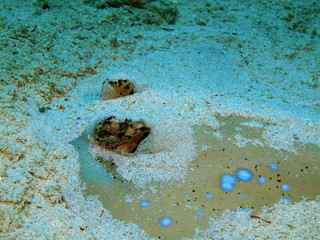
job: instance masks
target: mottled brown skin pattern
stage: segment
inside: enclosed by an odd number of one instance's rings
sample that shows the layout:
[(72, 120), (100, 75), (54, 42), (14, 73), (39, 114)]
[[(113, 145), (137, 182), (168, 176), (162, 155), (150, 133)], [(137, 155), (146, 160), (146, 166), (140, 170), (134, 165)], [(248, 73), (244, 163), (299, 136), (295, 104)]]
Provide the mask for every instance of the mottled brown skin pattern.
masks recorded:
[(131, 153), (135, 152), (137, 148), (141, 141), (145, 139), (149, 134), (150, 133), (150, 129), (148, 128), (144, 128), (142, 129), (138, 129), (136, 135), (134, 136), (125, 143), (121, 145), (120, 144), (117, 148), (118, 151), (123, 152)]
[(129, 80), (125, 79), (109, 80), (108, 79), (103, 82), (102, 94), (101, 96), (102, 100), (105, 100), (117, 98), (125, 96), (131, 95), (135, 92), (134, 88), (134, 84)]
[(118, 122), (114, 121), (115, 117), (110, 117), (106, 119), (99, 122), (96, 126), (94, 132), (94, 138), (98, 145), (103, 149), (111, 151), (117, 151), (127, 153), (131, 153), (135, 152), (140, 142), (144, 140), (149, 134), (151, 130), (150, 128), (146, 126), (144, 122), (140, 121), (132, 121), (127, 119), (123, 122)]

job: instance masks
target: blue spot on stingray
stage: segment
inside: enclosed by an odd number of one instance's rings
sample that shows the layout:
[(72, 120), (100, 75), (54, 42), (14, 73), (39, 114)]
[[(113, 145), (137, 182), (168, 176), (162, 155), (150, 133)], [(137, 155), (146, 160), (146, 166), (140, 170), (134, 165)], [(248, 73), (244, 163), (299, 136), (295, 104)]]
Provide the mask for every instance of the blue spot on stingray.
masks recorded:
[(287, 197), (284, 197), (280, 200), (282, 201), (280, 202), (291, 203), (291, 199)]
[(269, 166), (272, 170), (277, 171), (279, 170), (278, 164), (276, 163), (270, 163)]
[(245, 199), (246, 197), (246, 195), (245, 194), (241, 194), (240, 197), (241, 199)]
[(204, 214), (205, 213), (201, 210), (197, 210), (197, 214), (200, 216), (203, 216)]
[(258, 182), (261, 184), (265, 184), (267, 180), (266, 179), (266, 178), (262, 176), (263, 177), (259, 177), (258, 180)]
[(139, 204), (140, 206), (144, 208), (149, 206), (149, 201), (141, 201)]
[(288, 184), (283, 184), (282, 186), (282, 190), (285, 191), (287, 191), (291, 189), (291, 186)]
[(206, 199), (212, 199), (213, 198), (213, 194), (207, 193), (205, 196)]
[(220, 177), (220, 182), (223, 183), (229, 183), (233, 185), (237, 183), (237, 179), (236, 176), (229, 174), (225, 174)]
[(158, 222), (160, 226), (164, 226), (164, 227), (172, 225), (173, 221), (171, 218), (165, 217), (164, 218), (160, 218), (158, 221)]
[(236, 172), (236, 176), (241, 180), (245, 182), (249, 182), (254, 178), (254, 174), (249, 170), (244, 168), (239, 168)]
[(234, 187), (234, 185), (230, 183), (223, 182), (220, 184), (220, 188), (225, 191), (229, 192), (233, 191)]

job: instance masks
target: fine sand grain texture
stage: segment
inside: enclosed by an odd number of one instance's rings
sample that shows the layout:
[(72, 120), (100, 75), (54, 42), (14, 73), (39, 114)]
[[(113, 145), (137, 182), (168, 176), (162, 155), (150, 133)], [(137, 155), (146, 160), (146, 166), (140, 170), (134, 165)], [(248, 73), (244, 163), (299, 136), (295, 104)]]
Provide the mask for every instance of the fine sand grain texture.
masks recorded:
[[(320, 211), (319, 192), (314, 186), (312, 175), (319, 176), (320, 134), (320, 24), (320, 1), (270, 1), (207, 1), (167, 0), (159, 1), (139, 0), (135, 1), (83, 0), (68, 1), (58, 0), (34, 0), (30, 1), (2, 0), (0, 6), (0, 239), (103, 239), (122, 240), (163, 239), (178, 240), (184, 237), (193, 239), (319, 239)], [(260, 148), (266, 161), (271, 161), (271, 153), (275, 152), (281, 157), (279, 172), (292, 178), (292, 203), (273, 199), (264, 207), (259, 197), (256, 210), (248, 206), (229, 205), (214, 199), (224, 212), (215, 214), (204, 211), (207, 221), (198, 225), (194, 223), (201, 215), (186, 220), (185, 229), (192, 223), (192, 230), (185, 234), (176, 230), (174, 216), (158, 216), (173, 218), (172, 226), (162, 227), (156, 222), (158, 210), (143, 217), (150, 223), (128, 218), (134, 208), (116, 209), (105, 203), (107, 198), (119, 200), (119, 204), (132, 204), (143, 198), (133, 194), (122, 196), (129, 186), (136, 191), (144, 191), (141, 196), (159, 197), (156, 193), (171, 183), (172, 194), (176, 194), (175, 188), (201, 176), (190, 173), (201, 159), (212, 168), (213, 175), (206, 179), (218, 184), (211, 188), (219, 193), (219, 176), (239, 167), (254, 168), (255, 161), (245, 165), (211, 164), (211, 160), (218, 160), (228, 156), (239, 156), (238, 151), (243, 153), (250, 148), (249, 156), (257, 156)], [(151, 128), (151, 133), (132, 156), (102, 152), (89, 142), (96, 122), (111, 116), (145, 121)], [(105, 79), (125, 78), (133, 82), (136, 90), (135, 94), (121, 98), (101, 100), (102, 85)], [(110, 196), (101, 197), (102, 191), (91, 182), (97, 176), (100, 182), (110, 184)], [(280, 166), (290, 166), (291, 158), (299, 168), (295, 177)], [(222, 144), (230, 144), (225, 156), (215, 147)], [(120, 183), (119, 194), (112, 189), (115, 175)], [(165, 203), (172, 204), (173, 199), (166, 195), (161, 206), (167, 214)], [(229, 123), (240, 120), (230, 136)], [(307, 187), (304, 193), (313, 197), (300, 196), (297, 189)], [(303, 161), (311, 162), (312, 169), (307, 169)], [(200, 206), (190, 205), (189, 210), (200, 210)], [(152, 205), (151, 200), (149, 208), (136, 210), (145, 214)], [(194, 192), (207, 192), (199, 186)], [(290, 189), (283, 197), (291, 197)], [(84, 166), (91, 170), (84, 175)], [(254, 201), (253, 196), (248, 193), (249, 201)], [(275, 193), (283, 196), (278, 188)], [(112, 170), (114, 175), (110, 175), (107, 171)]]

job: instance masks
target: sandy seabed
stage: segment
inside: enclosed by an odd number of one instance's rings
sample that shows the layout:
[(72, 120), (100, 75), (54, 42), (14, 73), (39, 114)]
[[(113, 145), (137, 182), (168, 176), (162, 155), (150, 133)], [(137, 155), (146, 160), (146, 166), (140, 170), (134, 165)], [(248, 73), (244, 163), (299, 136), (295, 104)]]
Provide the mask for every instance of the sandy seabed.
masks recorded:
[[(143, 119), (154, 128), (153, 145), (149, 145), (156, 153), (153, 159), (164, 163), (145, 174), (141, 169), (133, 176), (129, 175), (128, 167), (119, 163), (123, 177), (141, 186), (153, 181), (168, 181), (172, 179), (184, 179), (187, 166), (196, 156), (191, 127), (197, 125), (218, 126), (217, 115), (249, 117), (274, 123), (265, 139), (268, 145), (276, 149), (294, 152), (297, 139), (303, 144), (314, 144), (320, 146), (319, 56), (320, 6), (318, 1), (237, 1), (141, 1), (141, 5), (128, 4), (124, 1), (118, 1), (118, 6), (103, 5), (103, 1), (11, 1), (3, 0), (0, 4), (1, 61), (0, 92), (1, 99), (0, 176), (0, 238), (6, 239), (152, 239), (138, 225), (113, 219), (95, 196), (85, 196), (80, 178), (80, 166), (78, 152), (70, 143), (102, 118), (115, 115), (120, 118)], [(303, 201), (293, 204), (279, 203), (260, 212), (259, 217), (272, 220), (270, 224), (260, 221), (253, 221), (246, 211), (227, 211), (220, 217), (211, 218), (208, 230), (197, 230), (194, 239), (320, 239), (320, 214), (319, 201)], [(137, 85), (137, 93), (124, 98), (105, 101), (100, 100), (101, 83), (107, 78), (115, 78), (120, 76), (130, 78)], [(179, 166), (177, 171), (165, 172), (156, 170), (169, 166)], [(139, 159), (143, 164), (150, 159)]]

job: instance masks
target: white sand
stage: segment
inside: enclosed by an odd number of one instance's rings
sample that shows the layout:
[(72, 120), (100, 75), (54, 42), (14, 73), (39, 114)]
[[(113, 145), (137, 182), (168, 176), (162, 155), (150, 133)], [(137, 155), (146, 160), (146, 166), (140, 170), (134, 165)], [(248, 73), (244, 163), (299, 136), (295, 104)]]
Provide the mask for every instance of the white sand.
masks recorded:
[[(250, 116), (275, 122), (265, 133), (268, 145), (275, 148), (294, 151), (294, 136), (304, 143), (313, 143), (320, 146), (319, 89), (319, 41), (320, 19), (315, 13), (320, 6), (316, 0), (303, 4), (293, 1), (283, 1), (276, 3), (269, 1), (218, 1), (206, 7), (205, 1), (170, 1), (180, 12), (176, 24), (157, 26), (136, 23), (126, 9), (131, 7), (98, 9), (77, 0), (67, 4), (63, 1), (49, 1), (50, 9), (44, 10), (31, 3), (3, 0), (0, 4), (1, 58), (1, 82), (0, 199), (0, 238), (8, 239), (150, 239), (138, 226), (114, 220), (95, 197), (85, 197), (79, 175), (80, 167), (77, 152), (69, 142), (76, 138), (101, 118), (113, 115), (124, 118), (143, 119), (155, 128), (153, 147), (164, 166), (176, 166), (178, 170), (164, 176), (162, 172), (146, 172), (145, 179), (143, 166), (148, 159), (143, 159), (135, 177), (128, 176), (128, 168), (119, 161), (121, 175), (141, 186), (150, 181), (166, 181), (184, 176), (187, 165), (196, 155), (193, 149), (191, 127), (198, 124), (217, 125), (214, 114)], [(209, 229), (197, 233), (196, 239), (252, 239), (259, 238), (318, 239), (320, 219), (319, 202), (312, 201), (289, 205), (278, 204), (272, 209), (261, 213), (261, 217), (272, 220), (271, 224), (254, 221), (245, 213), (226, 212), (222, 218), (213, 220)], [(138, 86), (138, 93), (122, 99), (100, 101), (99, 96), (103, 80), (124, 73)], [(170, 147), (176, 142), (163, 142), (165, 127), (168, 135), (182, 140), (178, 146)], [(118, 41), (118, 47), (110, 47), (110, 42), (116, 36)], [(51, 107), (43, 113), (39, 113), (39, 107)], [(291, 22), (283, 19), (290, 14), (294, 16)], [(115, 15), (122, 20), (112, 24)]]

